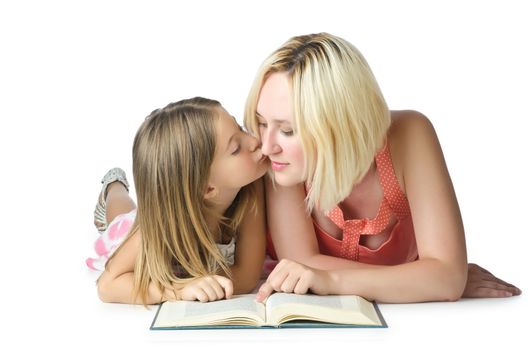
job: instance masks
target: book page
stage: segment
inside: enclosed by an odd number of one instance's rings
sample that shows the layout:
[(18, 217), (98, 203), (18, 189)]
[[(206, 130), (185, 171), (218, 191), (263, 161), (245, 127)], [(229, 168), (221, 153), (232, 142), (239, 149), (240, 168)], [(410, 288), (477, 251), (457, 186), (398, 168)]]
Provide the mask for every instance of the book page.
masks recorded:
[(267, 308), (272, 309), (285, 304), (296, 304), (311, 305), (318, 306), (316, 305), (332, 308), (338, 308), (342, 305), (340, 300), (340, 296), (321, 296), (309, 294), (301, 295), (290, 293), (274, 293), (266, 300), (266, 304)]
[(251, 295), (247, 294), (234, 296), (230, 299), (204, 303), (196, 301), (174, 301), (166, 302), (161, 305), (155, 321), (152, 328), (166, 328), (188, 326), (227, 325), (259, 325), (264, 323), (265, 317), (265, 309), (263, 304), (255, 302), (255, 295)]
[(299, 295), (287, 293), (275, 293), (267, 299), (266, 304), (268, 319), (268, 323), (274, 325), (295, 320), (302, 320), (341, 324), (372, 325), (380, 325), (382, 324), (372, 303), (358, 296), (339, 296), (333, 295), (329, 296), (309, 295)]

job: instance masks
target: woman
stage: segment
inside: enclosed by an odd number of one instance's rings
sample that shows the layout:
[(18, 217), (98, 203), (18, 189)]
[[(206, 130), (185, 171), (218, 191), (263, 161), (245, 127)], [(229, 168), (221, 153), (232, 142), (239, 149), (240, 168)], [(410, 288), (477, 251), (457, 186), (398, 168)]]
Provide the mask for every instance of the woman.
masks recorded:
[(261, 138), (263, 153), (271, 159), (273, 184), (269, 180), (266, 186), (268, 224), (277, 257), (282, 259), (259, 290), (257, 300), (263, 300), (273, 291), (305, 293), (309, 290), (318, 294), (355, 294), (383, 302), (414, 302), (458, 299), (462, 296), (501, 297), (521, 294), (519, 289), (502, 281), (477, 265), (470, 264), (468, 269), (463, 225), (455, 194), (434, 128), (426, 117), (415, 111), (390, 111), (367, 63), (358, 50), (345, 40), (328, 33), (293, 37), (265, 60), (257, 75), (247, 101), (245, 119), (246, 128)]

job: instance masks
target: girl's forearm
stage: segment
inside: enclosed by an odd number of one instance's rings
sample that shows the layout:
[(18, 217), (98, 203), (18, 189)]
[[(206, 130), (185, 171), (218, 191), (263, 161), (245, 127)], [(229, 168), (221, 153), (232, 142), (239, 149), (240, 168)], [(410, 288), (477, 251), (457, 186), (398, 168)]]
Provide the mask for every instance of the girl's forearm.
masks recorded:
[(368, 299), (389, 303), (400, 303), (434, 301), (451, 301), (458, 300), (463, 293), (467, 277), (467, 265), (448, 265), (436, 259), (422, 259), (414, 262), (392, 266), (384, 266), (364, 265), (359, 268), (335, 270), (328, 271), (331, 282), (330, 293), (335, 294), (351, 294), (360, 295)]
[[(100, 298), (103, 302), (116, 303), (139, 304), (143, 304), (140, 294), (134, 297), (133, 293), (134, 277), (133, 272), (129, 272), (112, 279), (106, 279), (104, 275), (102, 276), (98, 283), (98, 293)], [(148, 290), (146, 304), (156, 304), (167, 299), (162, 296), (161, 292), (159, 289), (154, 283), (150, 282)]]
[(231, 271), (233, 286), (233, 294), (244, 294), (249, 293), (254, 290), (260, 278), (261, 271), (254, 271), (249, 273), (239, 266), (233, 265), (231, 267)]

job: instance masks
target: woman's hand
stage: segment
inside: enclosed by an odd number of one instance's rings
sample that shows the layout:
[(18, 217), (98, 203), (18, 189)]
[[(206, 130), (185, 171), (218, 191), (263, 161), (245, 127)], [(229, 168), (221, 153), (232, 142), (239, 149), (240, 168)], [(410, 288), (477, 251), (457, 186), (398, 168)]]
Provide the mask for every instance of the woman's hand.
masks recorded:
[(197, 300), (201, 302), (208, 302), (223, 299), (223, 298), (228, 299), (232, 297), (233, 293), (233, 284), (231, 280), (223, 276), (215, 275), (198, 278), (188, 283), (182, 288), (177, 291), (178, 299), (182, 300), (191, 301)]
[(330, 287), (332, 282), (328, 271), (314, 269), (300, 263), (286, 259), (282, 259), (270, 274), (265, 282), (260, 288), (256, 297), (256, 301), (261, 302), (265, 300), (270, 295), (275, 291), (282, 292), (300, 294), (306, 294), (309, 290), (315, 294), (324, 295), (329, 294)]
[(496, 277), (488, 271), (476, 264), (470, 263), (468, 266), (468, 274), (466, 286), (462, 297), (469, 298), (478, 298), (501, 297), (508, 297), (522, 294), (521, 290), (513, 285), (506, 282)]

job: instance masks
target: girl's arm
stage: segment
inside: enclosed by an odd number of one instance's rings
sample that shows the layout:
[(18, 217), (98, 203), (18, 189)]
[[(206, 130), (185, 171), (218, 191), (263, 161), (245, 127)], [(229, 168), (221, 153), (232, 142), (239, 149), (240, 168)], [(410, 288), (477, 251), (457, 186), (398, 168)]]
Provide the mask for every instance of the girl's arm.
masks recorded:
[(261, 273), (265, 256), (265, 246), (266, 242), (265, 235), (266, 223), (265, 216), (264, 185), (262, 179), (258, 179), (255, 184), (257, 195), (256, 212), (248, 212), (242, 222), (240, 227), (235, 250), (235, 261), (231, 269), (233, 281), (234, 294), (239, 294), (250, 293), (256, 286), (260, 278)]
[[(125, 241), (106, 266), (104, 271), (98, 281), (98, 291), (99, 297), (103, 302), (137, 304), (143, 304), (143, 301), (139, 295), (133, 299), (134, 275), (134, 271), (136, 260), (141, 242), (141, 233), (138, 229), (129, 239)], [(231, 297), (233, 293), (233, 285), (231, 281), (224, 276), (216, 275), (212, 275), (195, 279), (186, 283), (174, 284), (172, 289), (167, 289), (163, 292), (151, 281), (149, 285), (145, 304), (156, 304), (168, 300), (198, 300), (202, 302), (212, 301)]]
[[(139, 296), (135, 299), (133, 299), (134, 272), (135, 264), (141, 242), (141, 234), (138, 229), (128, 240), (125, 241), (106, 266), (98, 281), (98, 290), (99, 298), (104, 302), (136, 304), (143, 304)], [(154, 304), (159, 303), (162, 299), (162, 293), (151, 281), (149, 288), (147, 300), (146, 304)]]
[[(295, 270), (313, 281), (325, 282), (326, 288), (320, 293), (343, 294), (357, 294), (383, 302), (411, 302), (441, 300), (456, 300), (461, 296), (466, 282), (467, 266), (463, 227), (455, 195), (439, 143), (433, 128), (427, 119), (417, 113), (410, 112), (391, 128), (389, 139), (394, 162), (400, 162), (404, 183), (404, 189), (410, 204), (420, 260), (396, 266), (375, 266), (324, 256), (319, 253), (312, 222), (304, 210), (304, 192), (302, 188), (281, 188), (277, 191), (268, 188), (268, 220), (278, 258), (287, 258), (314, 268), (315, 274)], [(302, 280), (294, 273), (290, 275), (287, 268), (283, 268), (283, 273), (276, 273), (267, 285), (262, 289), (276, 289), (291, 285), (294, 279)]]

